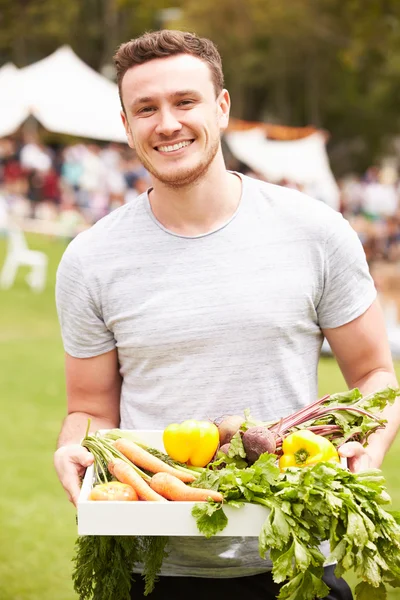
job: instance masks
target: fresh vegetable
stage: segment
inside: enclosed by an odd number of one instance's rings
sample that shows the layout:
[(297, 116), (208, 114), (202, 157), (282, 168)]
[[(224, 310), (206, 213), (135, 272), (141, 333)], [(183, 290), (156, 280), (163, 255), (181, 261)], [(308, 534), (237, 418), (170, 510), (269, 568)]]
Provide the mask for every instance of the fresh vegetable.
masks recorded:
[(153, 490), (168, 500), (179, 501), (201, 502), (210, 499), (216, 502), (222, 502), (223, 498), (222, 494), (213, 490), (196, 488), (188, 486), (174, 476), (167, 473), (159, 472), (152, 477), (150, 485)]
[[(355, 590), (357, 600), (386, 598), (386, 585), (400, 586), (400, 515), (384, 510), (384, 505), (390, 501), (382, 474), (377, 469), (356, 474), (350, 473), (337, 462), (326, 461), (303, 467), (289, 467), (280, 472), (276, 459), (284, 454), (282, 444), (291, 433), (307, 429), (330, 440), (336, 447), (351, 439), (366, 444), (371, 433), (385, 426), (386, 421), (378, 414), (400, 394), (398, 389), (387, 388), (363, 398), (358, 389), (322, 398), (293, 414), (273, 422), (265, 423), (255, 420), (245, 410), (245, 421), (229, 443), (228, 455), (218, 451), (218, 459), (199, 471), (196, 481), (187, 486), (177, 479), (185, 491), (198, 489), (221, 494), (224, 502), (211, 500), (196, 503), (192, 512), (200, 532), (208, 538), (223, 530), (228, 521), (223, 507), (231, 505), (238, 508), (246, 502), (255, 503), (266, 509), (266, 518), (259, 537), (260, 556), (265, 557), (269, 553), (273, 563), (273, 576), (276, 582), (284, 585), (279, 596), (280, 600), (310, 600), (327, 595), (328, 589), (322, 581), (324, 558), (318, 548), (324, 539), (330, 540), (331, 554), (328, 560), (337, 563), (336, 574), (340, 576), (348, 570), (353, 570), (360, 581)], [(80, 600), (124, 600), (129, 598), (131, 566), (140, 562), (144, 567), (147, 594), (152, 588), (164, 556), (166, 538), (84, 536), (78, 539), (74, 576), (74, 585)], [(117, 457), (131, 465), (137, 475), (147, 482), (166, 475), (162, 473), (151, 476), (133, 464), (115, 448), (107, 436), (86, 436), (83, 443), (95, 456), (95, 473), (99, 481), (110, 478), (106, 463)], [(255, 463), (248, 466), (242, 438), (247, 429), (260, 425), (265, 426), (277, 439), (276, 455), (263, 453)], [(193, 469), (153, 449), (146, 449), (166, 462), (186, 471)]]
[(137, 501), (138, 497), (134, 489), (130, 485), (116, 481), (111, 481), (111, 482), (95, 485), (90, 492), (88, 499), (96, 501)]
[(250, 428), (242, 435), (242, 442), (245, 450), (246, 456), (250, 464), (254, 463), (265, 451), (272, 454), (276, 451), (276, 439), (274, 434), (269, 429), (264, 426), (255, 426)]
[(163, 472), (169, 473), (184, 482), (188, 483), (192, 482), (197, 478), (190, 472), (185, 473), (167, 464), (160, 459), (151, 454), (146, 450), (142, 448), (134, 442), (123, 438), (115, 440), (114, 445), (122, 454), (139, 467), (152, 473)]
[(145, 582), (145, 597), (152, 592), (163, 560), (167, 553), (166, 550), (168, 541), (168, 537), (128, 536), (80, 536), (76, 542), (76, 552), (73, 560), (74, 568), (72, 576), (74, 589), (78, 596), (79, 600), (130, 600), (130, 594), (133, 568), (137, 565), (142, 565)]
[(94, 473), (96, 482), (107, 483), (113, 474), (111, 470), (114, 459), (119, 459), (131, 467), (145, 481), (150, 481), (150, 476), (143, 471), (116, 449), (111, 441), (100, 435), (89, 435), (88, 432), (90, 424), (90, 420), (89, 420), (86, 434), (81, 444), (88, 449), (94, 455)]
[(230, 448), (230, 444), (228, 443), (226, 443), (219, 448), (219, 452), (221, 452), (227, 455), (228, 455), (229, 450)]
[[(276, 583), (284, 584), (279, 596), (280, 600), (310, 600), (327, 596), (329, 590), (322, 580), (324, 562), (337, 562), (336, 574), (340, 576), (348, 570), (354, 570), (361, 582), (356, 588), (356, 600), (386, 598), (385, 585), (400, 586), (400, 527), (394, 516), (385, 510), (382, 505), (390, 501), (381, 472), (374, 470), (353, 474), (335, 462), (322, 462), (303, 468), (291, 467), (280, 473), (273, 455), (264, 454), (250, 467), (240, 470), (232, 464), (221, 470), (211, 468), (203, 473), (193, 486), (209, 487), (222, 493), (227, 505), (239, 506), (244, 502), (257, 503), (266, 508), (266, 519), (259, 536), (259, 552), (264, 559), (269, 552), (273, 563), (273, 578)], [(196, 505), (192, 512), (200, 532), (208, 538), (223, 530), (228, 521), (221, 504), (209, 502)], [(327, 538), (330, 542), (331, 553), (327, 560), (320, 552), (319, 545)]]
[(388, 387), (377, 392), (364, 397), (358, 388), (339, 394), (325, 396), (296, 412), (273, 422), (265, 423), (254, 420), (246, 409), (246, 421), (241, 428), (246, 429), (255, 425), (264, 425), (277, 437), (277, 447), (276, 452), (279, 457), (282, 453), (282, 441), (286, 436), (300, 428), (312, 431), (329, 439), (337, 447), (348, 441), (357, 441), (364, 445), (366, 444), (369, 436), (377, 430), (385, 427), (386, 420), (379, 414), (387, 404), (392, 404), (400, 394), (400, 389)]
[(144, 442), (136, 432), (131, 430), (121, 430), (115, 428), (106, 432), (102, 437), (107, 440), (112, 440), (114, 441), (121, 438), (127, 439), (134, 442), (142, 448), (165, 463), (183, 472), (184, 473), (194, 475), (196, 478), (203, 470), (203, 468), (185, 464), (171, 458), (168, 454), (150, 446)]
[(326, 438), (316, 434), (309, 430), (303, 429), (289, 434), (284, 440), (282, 446), (283, 455), (279, 458), (279, 465), (281, 469), (294, 466), (297, 467), (305, 467), (319, 462), (328, 461), (340, 462), (338, 453), (334, 445)]
[(239, 415), (229, 415), (222, 420), (218, 425), (220, 445), (223, 446), (231, 441), (232, 437), (238, 432), (241, 426), (245, 420), (243, 416)]
[(205, 421), (187, 420), (180, 424), (174, 423), (166, 427), (163, 433), (163, 441), (165, 449), (169, 456), (178, 461), (199, 467), (204, 467), (211, 461), (218, 447), (219, 441), (219, 434), (217, 426), (211, 422)]
[(137, 494), (140, 500), (155, 501), (165, 501), (165, 498), (156, 493), (137, 472), (135, 469), (124, 461), (119, 459), (115, 459), (111, 462), (110, 462), (108, 467), (110, 471), (118, 480), (131, 486)]

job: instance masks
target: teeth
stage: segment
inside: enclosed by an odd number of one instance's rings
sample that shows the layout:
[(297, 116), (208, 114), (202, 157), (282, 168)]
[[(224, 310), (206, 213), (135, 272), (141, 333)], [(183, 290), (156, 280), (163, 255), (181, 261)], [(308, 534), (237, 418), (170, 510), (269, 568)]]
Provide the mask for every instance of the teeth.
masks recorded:
[(159, 146), (158, 149), (163, 152), (171, 152), (187, 146), (191, 144), (191, 141), (185, 141), (180, 143), (168, 146)]

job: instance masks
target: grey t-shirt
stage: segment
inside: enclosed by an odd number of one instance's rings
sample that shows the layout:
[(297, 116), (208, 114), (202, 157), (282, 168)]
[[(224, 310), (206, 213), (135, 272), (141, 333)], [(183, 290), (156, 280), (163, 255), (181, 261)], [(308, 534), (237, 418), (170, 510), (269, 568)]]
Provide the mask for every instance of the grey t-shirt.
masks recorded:
[[(225, 414), (241, 414), (246, 407), (256, 417), (267, 421), (284, 416), (317, 399), (317, 368), (323, 336), (320, 328), (335, 328), (351, 321), (365, 312), (377, 295), (358, 237), (341, 215), (320, 202), (295, 191), (243, 176), (242, 196), (238, 209), (228, 222), (211, 233), (194, 237), (181, 236), (164, 228), (153, 215), (146, 193), (102, 219), (70, 243), (58, 268), (56, 292), (57, 306), (65, 349), (72, 356), (82, 358), (95, 356), (117, 348), (123, 382), (121, 396), (121, 427), (131, 429), (163, 429), (168, 423), (188, 419), (213, 419)], [(218, 577), (247, 575), (268, 570), (270, 563), (259, 559), (256, 540), (249, 538), (171, 538), (169, 558), (164, 562), (162, 574)]]

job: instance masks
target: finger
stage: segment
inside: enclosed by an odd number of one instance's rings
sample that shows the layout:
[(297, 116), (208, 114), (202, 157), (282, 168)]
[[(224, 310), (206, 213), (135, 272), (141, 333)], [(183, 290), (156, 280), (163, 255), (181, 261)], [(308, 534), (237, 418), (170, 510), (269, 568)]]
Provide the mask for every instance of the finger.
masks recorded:
[(366, 454), (365, 448), (358, 442), (348, 442), (339, 447), (338, 451), (339, 455), (345, 457), (349, 458), (354, 457), (360, 457)]
[(78, 453), (80, 454), (71, 457), (72, 462), (78, 465), (80, 465), (84, 467), (89, 467), (94, 461), (94, 457), (90, 452), (86, 451), (84, 454)]
[(371, 467), (370, 457), (366, 453), (362, 455), (357, 457), (352, 457), (348, 459), (348, 467), (351, 472), (356, 473), (367, 470)]
[(68, 467), (69, 464), (79, 465), (85, 468), (89, 466), (93, 463), (94, 459), (93, 455), (85, 448), (79, 445), (73, 445), (69, 446), (60, 447), (55, 453), (54, 458), (54, 464), (58, 473)]
[(54, 464), (61, 483), (65, 490), (70, 501), (76, 506), (79, 497), (81, 484), (81, 478), (85, 469), (93, 463), (94, 459), (93, 455), (80, 445), (63, 446), (57, 450), (54, 456)]
[(69, 500), (76, 506), (80, 494), (81, 486), (81, 479), (76, 471), (70, 470), (72, 471), (67, 471), (60, 477), (60, 481), (63, 487), (67, 494)]

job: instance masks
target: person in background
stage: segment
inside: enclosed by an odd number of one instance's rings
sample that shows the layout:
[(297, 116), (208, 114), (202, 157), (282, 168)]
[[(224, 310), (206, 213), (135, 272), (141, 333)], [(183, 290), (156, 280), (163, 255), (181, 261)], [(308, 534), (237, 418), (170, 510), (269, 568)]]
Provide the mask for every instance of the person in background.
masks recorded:
[[(360, 241), (342, 214), (298, 191), (260, 181), (226, 169), (221, 149), (221, 134), (228, 125), (231, 98), (224, 86), (221, 59), (213, 42), (189, 33), (163, 30), (144, 35), (121, 46), (115, 56), (123, 119), (129, 144), (151, 177), (151, 189), (119, 208), (73, 239), (64, 254), (57, 273), (56, 299), (65, 350), (68, 412), (62, 426), (54, 459), (57, 472), (71, 502), (77, 503), (80, 478), (94, 457), (80, 445), (90, 417), (92, 430), (120, 427), (126, 429), (163, 429), (167, 424), (189, 418), (206, 419), (213, 415), (242, 413), (247, 406), (258, 419), (276, 420), (317, 399), (317, 368), (324, 335), (335, 354), (347, 384), (368, 393), (389, 385), (397, 386), (382, 315)], [(243, 595), (250, 600), (276, 599), (281, 587), (272, 581), (270, 562), (259, 559), (257, 542), (250, 538), (194, 538), (172, 538), (152, 599), (182, 598), (195, 593), (212, 600)], [(386, 410), (387, 427), (370, 437), (367, 449), (357, 443), (344, 444), (340, 450), (353, 471), (379, 466), (397, 431), (400, 419), (398, 402)], [(334, 576), (334, 565), (326, 566), (324, 580), (331, 589), (329, 600), (349, 600), (352, 596), (348, 584)], [(141, 577), (132, 584), (132, 598), (144, 597)]]

